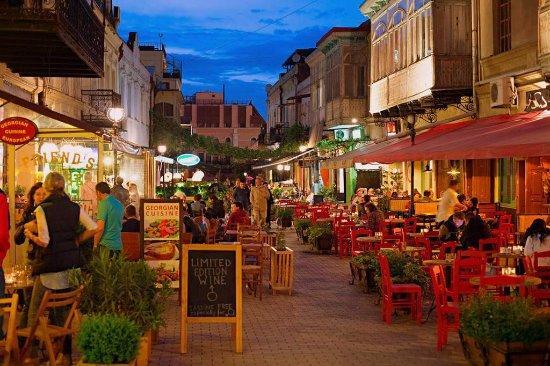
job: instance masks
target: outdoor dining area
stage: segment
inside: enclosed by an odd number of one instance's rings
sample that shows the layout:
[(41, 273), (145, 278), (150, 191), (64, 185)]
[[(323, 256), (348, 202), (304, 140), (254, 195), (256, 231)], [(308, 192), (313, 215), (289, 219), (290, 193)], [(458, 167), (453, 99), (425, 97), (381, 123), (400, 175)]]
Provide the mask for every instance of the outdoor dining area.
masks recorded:
[[(327, 252), (342, 258), (350, 258), (351, 284), (359, 283), (364, 286), (364, 292), (378, 294), (378, 301), (381, 306), (381, 320), (390, 326), (397, 315), (403, 312), (410, 314), (412, 320), (420, 325), (435, 314), (437, 338), (436, 349), (440, 352), (448, 342), (449, 332), (462, 330), (460, 336), (466, 355), (466, 347), (471, 357), (465, 356), (473, 364), (482, 359), (473, 349), (478, 345), (468, 334), (468, 323), (460, 322), (463, 316), (470, 321), (473, 312), (485, 306), (486, 314), (478, 313), (479, 319), (474, 327), (483, 327), (484, 315), (495, 317), (493, 334), (500, 325), (496, 319), (521, 308), (529, 318), (522, 326), (527, 328), (535, 318), (545, 330), (541, 332), (542, 346), (528, 351), (537, 355), (533, 364), (545, 364), (547, 355), (547, 339), (550, 327), (550, 250), (524, 254), (524, 240), (525, 230), (538, 216), (516, 218), (521, 226), (522, 232), (517, 231), (510, 213), (498, 210), (494, 205), (484, 205), (479, 216), (491, 228), (489, 236), (474, 243), (465, 243), (458, 240), (442, 240), (440, 233), (435, 227), (435, 220), (424, 214), (408, 217), (397, 212), (389, 212), (386, 218), (380, 221), (376, 230), (368, 228), (368, 219), (352, 214), (347, 206), (330, 203), (311, 205), (295, 202), (283, 203), (283, 207), (293, 207), (298, 235), (315, 246), (311, 238), (307, 238), (307, 230), (302, 230), (305, 220), (311, 227), (326, 225), (332, 233), (331, 247)], [(513, 352), (509, 349), (497, 351), (501, 355)], [(500, 315), (493, 315), (494, 309), (499, 309)], [(309, 229), (309, 234), (316, 232)]]

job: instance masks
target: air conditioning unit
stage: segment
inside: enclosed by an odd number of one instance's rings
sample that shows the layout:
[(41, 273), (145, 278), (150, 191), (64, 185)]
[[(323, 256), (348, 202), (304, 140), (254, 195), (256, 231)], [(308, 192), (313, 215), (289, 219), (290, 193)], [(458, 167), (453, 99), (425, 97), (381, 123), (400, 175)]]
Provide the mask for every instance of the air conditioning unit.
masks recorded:
[(518, 92), (515, 86), (513, 77), (507, 77), (496, 80), (490, 83), (491, 108), (512, 107), (518, 107)]

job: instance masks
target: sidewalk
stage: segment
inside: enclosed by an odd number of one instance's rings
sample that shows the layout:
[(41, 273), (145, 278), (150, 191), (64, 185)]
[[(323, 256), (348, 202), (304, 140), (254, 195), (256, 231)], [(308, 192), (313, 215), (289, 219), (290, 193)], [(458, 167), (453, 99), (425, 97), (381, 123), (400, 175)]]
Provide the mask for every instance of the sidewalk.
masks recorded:
[(334, 256), (302, 253), (306, 247), (298, 244), (295, 232), (287, 228), (287, 245), (296, 250), (295, 269), (295, 289), (292, 296), (281, 294), (273, 296), (265, 288), (263, 300), (244, 294), (244, 351), (241, 356), (231, 352), (230, 327), (225, 325), (191, 325), (189, 337), (189, 352), (185, 355), (179, 355), (179, 311), (175, 297), (170, 305), (166, 328), (161, 330), (158, 343), (153, 348), (151, 365), (343, 365), (347, 366), (358, 365), (466, 365), (457, 333), (450, 333), (449, 344), (441, 353), (436, 350), (435, 313), (429, 321), (419, 327), (406, 316), (396, 317), (393, 325), (387, 326), (381, 321), (380, 306), (374, 304), (376, 297), (362, 293), (360, 287), (348, 285), (349, 275), (348, 261)]

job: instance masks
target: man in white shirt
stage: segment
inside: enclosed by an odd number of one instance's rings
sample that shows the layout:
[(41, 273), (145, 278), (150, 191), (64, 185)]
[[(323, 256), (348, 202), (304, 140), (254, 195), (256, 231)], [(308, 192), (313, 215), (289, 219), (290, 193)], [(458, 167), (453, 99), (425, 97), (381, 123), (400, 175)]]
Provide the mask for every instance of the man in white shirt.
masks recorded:
[(449, 186), (447, 190), (443, 194), (440, 201), (438, 206), (438, 210), (436, 218), (436, 222), (439, 223), (446, 221), (454, 212), (454, 208), (458, 201), (458, 194), (456, 190), (458, 186), (458, 180), (453, 179), (449, 182)]

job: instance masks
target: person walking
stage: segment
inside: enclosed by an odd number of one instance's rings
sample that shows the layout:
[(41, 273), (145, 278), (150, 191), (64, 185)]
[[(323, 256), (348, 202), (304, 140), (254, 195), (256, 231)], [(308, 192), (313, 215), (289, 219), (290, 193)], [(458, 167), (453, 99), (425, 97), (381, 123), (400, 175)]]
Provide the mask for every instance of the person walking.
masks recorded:
[(458, 194), (456, 190), (458, 186), (458, 181), (453, 179), (454, 180), (450, 180), (448, 188), (443, 194), (439, 203), (436, 221), (440, 225), (451, 217), (455, 211), (455, 206), (459, 203), (458, 198)]
[(263, 179), (258, 175), (255, 180), (255, 186), (253, 186), (250, 192), (250, 199), (252, 210), (252, 217), (253, 223), (261, 227), (265, 226), (266, 222), (268, 204), (268, 200), (270, 196), (269, 190), (263, 184)]
[[(24, 233), (27, 238), (44, 249), (37, 252), (35, 263), (33, 267), (34, 285), (29, 305), (27, 327), (31, 326), (36, 323), (39, 308), (44, 294), (48, 289), (59, 292), (70, 291), (71, 287), (69, 280), (69, 270), (80, 268), (83, 264), (83, 260), (78, 243), (84, 242), (94, 235), (97, 226), (84, 210), (76, 203), (71, 201), (68, 195), (64, 192), (65, 180), (63, 176), (55, 171), (46, 176), (43, 186), (46, 192), (46, 198), (35, 210), (36, 221), (26, 224)], [(63, 326), (65, 315), (63, 311), (50, 314), (52, 325)], [(63, 355), (70, 355), (71, 351), (70, 337), (66, 337), (63, 349)], [(86, 230), (78, 236), (77, 231), (79, 222)], [(36, 349), (32, 346), (31, 357), (35, 355)]]
[(127, 206), (130, 202), (130, 195), (128, 190), (122, 186), (123, 182), (124, 182), (123, 178), (119, 176), (119, 177), (116, 178), (115, 183), (111, 191), (112, 196), (118, 200), (123, 206), (123, 207)]
[(95, 215), (97, 208), (97, 199), (95, 193), (95, 184), (92, 179), (93, 177), (92, 172), (89, 171), (84, 174), (84, 182), (80, 189), (80, 199), (82, 200), (82, 204), (85, 210), (88, 214)]
[(121, 237), (122, 223), (124, 212), (124, 208), (120, 201), (113, 196), (110, 188), (106, 182), (101, 182), (96, 185), (96, 193), (98, 201), (97, 230), (94, 236), (94, 249), (100, 245), (108, 249), (113, 252), (117, 253), (122, 250), (122, 242)]
[(245, 211), (249, 211), (250, 207), (250, 191), (246, 185), (244, 181), (238, 180), (236, 184), (236, 186), (233, 193), (233, 202), (239, 202), (242, 204), (243, 208)]
[(271, 191), (267, 182), (264, 182), (264, 185), (267, 189), (269, 193), (269, 197), (267, 201), (266, 223), (269, 228), (271, 225), (272, 218), (271, 216), (272, 206), (274, 202), (274, 199)]

